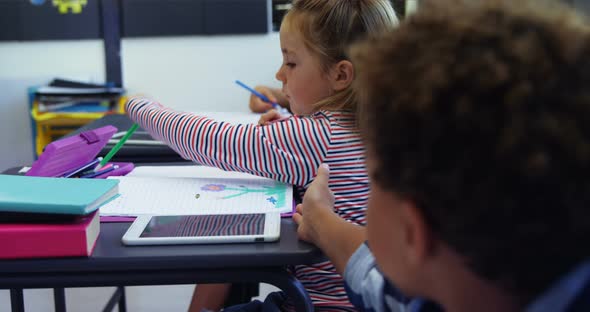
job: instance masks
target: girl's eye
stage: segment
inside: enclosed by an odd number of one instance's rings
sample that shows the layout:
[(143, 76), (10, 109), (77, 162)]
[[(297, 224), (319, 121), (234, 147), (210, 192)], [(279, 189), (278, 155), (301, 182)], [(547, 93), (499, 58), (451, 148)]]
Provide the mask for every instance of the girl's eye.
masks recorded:
[(286, 63), (285, 65), (288, 67), (293, 68), (291, 67), (295, 67), (295, 63)]

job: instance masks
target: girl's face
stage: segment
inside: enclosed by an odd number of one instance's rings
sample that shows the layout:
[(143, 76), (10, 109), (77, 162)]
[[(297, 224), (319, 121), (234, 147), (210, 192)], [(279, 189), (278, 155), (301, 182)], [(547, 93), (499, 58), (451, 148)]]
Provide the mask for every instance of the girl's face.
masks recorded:
[(305, 46), (298, 33), (293, 32), (287, 27), (281, 27), (280, 34), (280, 42), (283, 58), (283, 62), (280, 68), (276, 74), (276, 78), (283, 83), (282, 91), (288, 99), (290, 104), (291, 111), (296, 115), (311, 115), (314, 111), (314, 104), (334, 93), (331, 86), (328, 74), (324, 73), (321, 68), (318, 58), (311, 53)]

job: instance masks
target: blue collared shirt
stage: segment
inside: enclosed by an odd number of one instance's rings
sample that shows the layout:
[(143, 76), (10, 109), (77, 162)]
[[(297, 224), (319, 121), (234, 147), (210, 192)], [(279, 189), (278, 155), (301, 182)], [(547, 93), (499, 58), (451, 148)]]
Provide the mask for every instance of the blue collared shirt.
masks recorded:
[[(413, 312), (440, 312), (444, 310), (434, 303), (419, 299), (409, 299), (392, 285), (377, 268), (374, 257), (366, 244), (362, 244), (348, 261), (344, 274), (346, 290), (352, 303), (361, 311), (376, 312), (400, 312), (404, 311)], [(590, 311), (590, 260), (579, 266), (561, 279), (526, 307), (525, 312), (549, 312), (562, 311), (567, 312)]]

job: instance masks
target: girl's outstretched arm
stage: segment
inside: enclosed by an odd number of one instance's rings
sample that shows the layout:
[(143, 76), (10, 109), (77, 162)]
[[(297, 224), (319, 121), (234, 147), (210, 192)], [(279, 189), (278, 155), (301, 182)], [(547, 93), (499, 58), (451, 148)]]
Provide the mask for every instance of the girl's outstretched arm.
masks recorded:
[(154, 101), (143, 98), (132, 98), (126, 104), (126, 110), (130, 118), (156, 138), (166, 143), (183, 157), (204, 165), (217, 167), (224, 170), (245, 172), (300, 186), (309, 184), (316, 173), (317, 168), (324, 160), (330, 145), (331, 132), (329, 116), (319, 113), (309, 117), (294, 117), (265, 126), (251, 125), (235, 125), (225, 122), (220, 122), (190, 113), (180, 112), (166, 108)]

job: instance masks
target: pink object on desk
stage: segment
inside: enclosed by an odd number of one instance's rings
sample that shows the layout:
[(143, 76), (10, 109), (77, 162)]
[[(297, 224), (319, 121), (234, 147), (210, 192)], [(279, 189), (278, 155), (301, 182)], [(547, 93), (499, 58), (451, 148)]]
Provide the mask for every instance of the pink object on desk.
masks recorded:
[(280, 214), (281, 218), (285, 218), (292, 217), (296, 210), (297, 203), (294, 198), (293, 200), (292, 211), (290, 212), (282, 213)]
[(51, 223), (0, 223), (0, 259), (52, 257), (89, 256), (94, 248), (100, 231), (100, 225), (98, 211), (72, 222), (68, 221)]
[(123, 176), (132, 171), (134, 167), (133, 163), (125, 163), (116, 162), (112, 163), (108, 163), (110, 164), (118, 166), (119, 167), (115, 169), (104, 174), (98, 175), (93, 178), (96, 178), (103, 179), (108, 177), (109, 176)]
[[(25, 174), (28, 176), (59, 177), (80, 167), (93, 161), (101, 150), (117, 130), (114, 126), (108, 125), (103, 127), (83, 132), (77, 135), (57, 140), (47, 145), (37, 161), (34, 162), (30, 170)], [(132, 163), (112, 163), (119, 165), (118, 169), (109, 172), (102, 175), (96, 176), (96, 178), (105, 178), (109, 176), (120, 176), (129, 173), (134, 167)]]
[(101, 222), (108, 223), (127, 222), (132, 222), (136, 219), (135, 217), (125, 216), (101, 216), (100, 219)]

